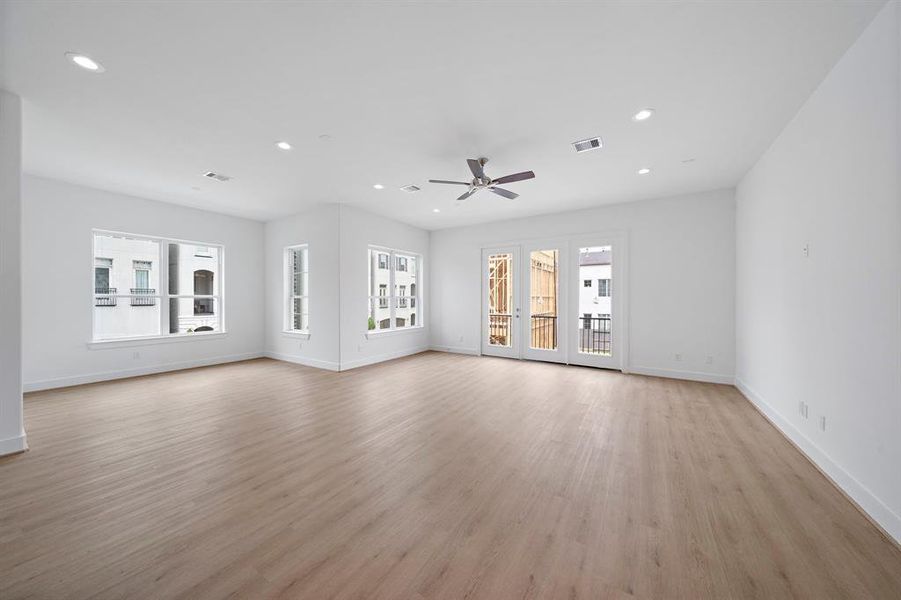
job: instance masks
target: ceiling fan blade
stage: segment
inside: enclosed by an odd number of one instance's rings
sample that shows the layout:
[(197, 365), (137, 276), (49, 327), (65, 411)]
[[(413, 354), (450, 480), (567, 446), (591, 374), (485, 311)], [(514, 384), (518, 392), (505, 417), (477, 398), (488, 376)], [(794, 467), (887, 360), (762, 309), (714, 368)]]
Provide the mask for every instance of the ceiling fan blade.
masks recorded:
[(515, 174), (504, 176), (492, 181), (494, 183), (501, 184), (513, 182), (535, 178), (534, 172), (530, 171), (526, 171)]
[(503, 197), (510, 199), (514, 199), (518, 197), (518, 194), (502, 188), (490, 187), (489, 190), (494, 193)]
[(472, 188), (465, 193), (459, 197), (458, 196), (457, 201), (462, 201), (467, 199), (478, 191), (479, 188)]
[(453, 181), (445, 180), (437, 180), (431, 179), (427, 181), (431, 182), (429, 183), (445, 184), (464, 185), (468, 186), (472, 183), (466, 182)]
[(485, 179), (485, 176), (481, 162), (477, 159), (467, 159), (468, 165), (474, 177), (481, 179)]

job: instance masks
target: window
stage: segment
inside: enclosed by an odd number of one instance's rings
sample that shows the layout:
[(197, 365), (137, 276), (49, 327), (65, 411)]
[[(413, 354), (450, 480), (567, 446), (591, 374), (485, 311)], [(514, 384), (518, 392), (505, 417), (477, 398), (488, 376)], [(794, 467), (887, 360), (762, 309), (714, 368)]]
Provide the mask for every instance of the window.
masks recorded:
[(300, 245), (286, 248), (284, 257), (285, 263), (285, 273), (286, 307), (285, 330), (304, 333), (309, 333), (309, 253), (307, 245)]
[(587, 280), (583, 280), (583, 287), (588, 287), (588, 288), (592, 287), (592, 281), (589, 279), (585, 279)]
[(421, 298), (417, 295), (422, 286), (418, 285), (421, 266), (421, 257), (407, 252), (369, 248), (368, 290), (368, 312), (367, 329), (371, 331), (398, 330), (421, 326), (421, 318), (417, 319), (417, 312), (421, 311)]
[(94, 231), (93, 235), (94, 257), (94, 295), (93, 340), (99, 341), (211, 331), (223, 332), (220, 290), (222, 248), (206, 244), (205, 256), (198, 256), (195, 244), (137, 235)]
[(611, 297), (611, 292), (610, 285), (611, 281), (610, 279), (598, 279), (598, 297)]

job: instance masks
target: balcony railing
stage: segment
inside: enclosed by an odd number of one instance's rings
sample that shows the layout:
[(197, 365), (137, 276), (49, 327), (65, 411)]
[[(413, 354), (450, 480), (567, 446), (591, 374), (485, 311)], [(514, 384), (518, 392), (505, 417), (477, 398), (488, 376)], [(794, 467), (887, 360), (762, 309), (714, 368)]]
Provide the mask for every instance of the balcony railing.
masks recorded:
[(554, 350), (557, 348), (557, 317), (554, 315), (531, 315), (531, 346), (533, 349)]
[(580, 328), (580, 344), (579, 351), (582, 353), (603, 355), (607, 355), (611, 354), (611, 342), (612, 328), (611, 317), (607, 316), (603, 317), (584, 317), (580, 318), (581, 323)]
[(489, 341), (490, 345), (501, 346), (511, 346), (511, 337), (510, 333), (512, 318), (511, 314), (494, 313), (489, 315)]
[(152, 288), (131, 288), (130, 292), (132, 296), (130, 299), (131, 306), (154, 306), (156, 303), (156, 290)]
[(100, 307), (115, 307), (117, 304), (117, 298), (115, 295), (117, 292), (117, 288), (105, 287), (95, 287), (95, 306)]

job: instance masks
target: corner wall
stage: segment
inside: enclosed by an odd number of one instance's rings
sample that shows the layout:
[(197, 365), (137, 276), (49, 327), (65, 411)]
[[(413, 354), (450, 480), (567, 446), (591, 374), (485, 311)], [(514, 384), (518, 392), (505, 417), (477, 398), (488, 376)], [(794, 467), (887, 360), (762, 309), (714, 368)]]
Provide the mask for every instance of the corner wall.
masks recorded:
[[(262, 356), (264, 334), (263, 223), (26, 175), (23, 179), (24, 226), (23, 273), (24, 306), (22, 311), (23, 339), (23, 372), (26, 390), (44, 389)], [(92, 229), (100, 229), (221, 244), (225, 247), (224, 274), (224, 304), (227, 334), (219, 336), (166, 340), (96, 348), (88, 347), (92, 337)]]
[[(901, 92), (901, 17), (898, 2), (889, 2), (839, 62), (737, 188), (737, 387), (895, 539), (901, 542), (901, 184), (898, 177), (901, 170)], [(800, 413), (799, 403), (808, 404), (807, 418)]]
[(18, 96), (0, 90), (0, 283), (0, 371), (0, 455), (23, 451), (27, 448), (23, 419), (22, 375), (22, 288), (21, 283), (22, 225), (21, 170), (21, 133), (22, 115), (21, 102)]
[[(265, 251), (266, 331), (265, 348), (268, 357), (335, 371), (339, 370), (339, 305), (336, 301), (340, 281), (339, 232), (339, 205), (323, 205), (315, 210), (268, 222), (265, 226)], [(288, 246), (307, 244), (310, 258), (310, 333), (308, 337), (285, 332), (286, 295), (284, 277), (284, 251)]]

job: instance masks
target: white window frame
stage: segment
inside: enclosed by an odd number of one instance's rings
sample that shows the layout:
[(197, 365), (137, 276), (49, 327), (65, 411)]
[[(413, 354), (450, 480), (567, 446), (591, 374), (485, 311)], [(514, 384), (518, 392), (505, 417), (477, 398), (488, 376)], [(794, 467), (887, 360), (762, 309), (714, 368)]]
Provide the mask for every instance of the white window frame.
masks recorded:
[[(285, 299), (283, 334), (309, 339), (310, 335), (310, 257), (309, 244), (303, 243), (285, 247), (283, 252), (284, 280), (283, 295)], [(294, 253), (298, 250), (303, 250), (305, 254), (306, 271), (300, 271), (307, 274), (306, 294), (294, 295)], [(308, 308), (306, 329), (295, 329), (293, 305), (295, 299), (306, 299)]]
[[(424, 266), (422, 254), (414, 252), (371, 245), (367, 248), (366, 260), (368, 264), (372, 264), (372, 253), (387, 254), (388, 258), (389, 281), (388, 286), (388, 306), (390, 310), (390, 328), (369, 330), (365, 333), (368, 338), (384, 335), (397, 334), (409, 331), (416, 331), (424, 329), (424, 306), (422, 296), (422, 292), (424, 281)], [(392, 293), (397, 290), (396, 275), (399, 257), (406, 258), (415, 258), (417, 266), (416, 275), (416, 294), (402, 297), (408, 301), (401, 305), (401, 297)], [(418, 323), (413, 326), (396, 327), (398, 307), (415, 307), (418, 314)], [(375, 302), (379, 302), (384, 296), (370, 294), (379, 291), (370, 289), (371, 282), (367, 281), (368, 310), (372, 311)], [(409, 261), (406, 261), (406, 268), (404, 272), (409, 272)], [(377, 257), (375, 267), (381, 270)], [(367, 277), (371, 276), (367, 267)]]
[[(99, 229), (91, 229), (91, 320), (91, 338), (87, 345), (92, 348), (138, 345), (215, 337), (226, 335), (225, 290), (225, 254), (224, 245), (166, 237)], [(112, 297), (126, 299), (131, 303), (131, 298), (155, 298), (160, 304), (159, 334), (110, 338), (96, 338), (96, 308), (93, 303), (97, 295), (95, 288), (95, 236), (119, 237), (135, 240), (155, 242), (158, 246), (159, 282), (160, 287), (154, 295), (122, 293), (108, 294)], [(169, 247), (172, 243), (199, 246), (218, 249), (218, 265), (219, 287), (218, 294), (208, 295), (181, 294), (169, 295), (169, 271), (168, 267)], [(169, 305), (172, 298), (212, 298), (218, 310), (219, 331), (201, 332), (168, 333), (169, 323)]]

